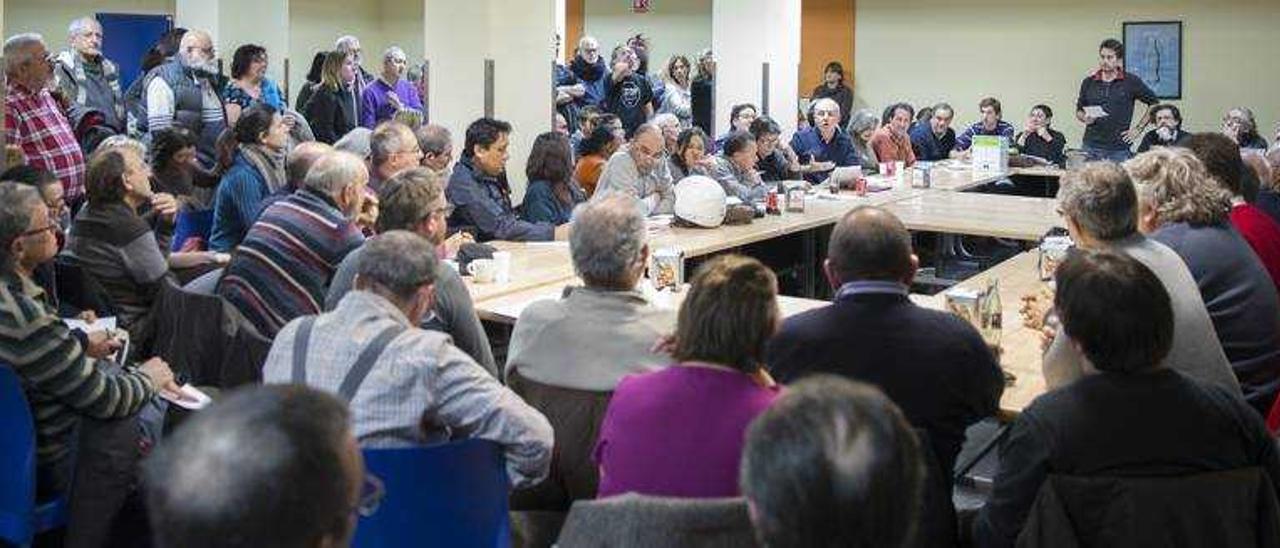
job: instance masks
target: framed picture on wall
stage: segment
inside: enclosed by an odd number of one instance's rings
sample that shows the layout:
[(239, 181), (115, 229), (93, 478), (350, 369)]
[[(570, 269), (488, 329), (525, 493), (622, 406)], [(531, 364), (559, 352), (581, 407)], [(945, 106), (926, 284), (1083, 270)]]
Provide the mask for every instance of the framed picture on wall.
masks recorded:
[(1124, 63), (1126, 70), (1138, 76), (1162, 99), (1182, 99), (1182, 21), (1160, 21), (1158, 22), (1123, 22)]

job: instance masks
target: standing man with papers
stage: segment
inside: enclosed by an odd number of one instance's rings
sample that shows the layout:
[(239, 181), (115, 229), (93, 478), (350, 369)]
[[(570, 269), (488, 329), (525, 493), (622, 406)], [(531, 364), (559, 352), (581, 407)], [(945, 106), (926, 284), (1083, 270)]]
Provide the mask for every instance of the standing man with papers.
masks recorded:
[[(1099, 50), (1100, 58), (1099, 69), (1082, 81), (1078, 98), (1076, 117), (1086, 125), (1082, 146), (1090, 161), (1109, 160), (1119, 162), (1129, 159), (1132, 155), (1130, 148), (1133, 142), (1140, 137), (1150, 121), (1151, 107), (1158, 102), (1156, 95), (1137, 75), (1123, 71), (1124, 44), (1114, 39), (1107, 39), (1101, 43)], [(1135, 100), (1148, 104), (1148, 108), (1135, 128), (1130, 128)]]

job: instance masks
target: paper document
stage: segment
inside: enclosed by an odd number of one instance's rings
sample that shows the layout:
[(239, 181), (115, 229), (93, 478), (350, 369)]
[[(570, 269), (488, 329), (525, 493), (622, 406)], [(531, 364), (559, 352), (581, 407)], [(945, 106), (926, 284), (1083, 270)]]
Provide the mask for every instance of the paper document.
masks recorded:
[(62, 322), (71, 329), (79, 330), (87, 333), (108, 330), (114, 330), (118, 327), (116, 317), (107, 317), (99, 318), (91, 324), (77, 318), (64, 318)]
[(1086, 116), (1093, 118), (1101, 118), (1109, 116), (1104, 109), (1100, 106), (1091, 105), (1089, 106), (1084, 106), (1083, 109)]
[(180, 387), (180, 394), (176, 394), (168, 391), (161, 391), (160, 396), (166, 400), (185, 409), (192, 410), (197, 410), (206, 407), (211, 401), (210, 397), (188, 383)]

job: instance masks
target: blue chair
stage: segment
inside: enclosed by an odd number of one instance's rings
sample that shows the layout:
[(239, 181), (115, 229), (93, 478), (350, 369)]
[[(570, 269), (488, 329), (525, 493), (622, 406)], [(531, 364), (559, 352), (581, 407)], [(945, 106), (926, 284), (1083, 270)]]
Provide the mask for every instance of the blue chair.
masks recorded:
[(510, 547), (510, 528), (508, 512), (509, 484), (501, 448), (496, 443), (485, 440), (464, 440), (435, 446), (363, 450), (367, 471), (381, 479), (385, 487), (385, 495), (375, 514), (359, 520), (353, 542), (355, 548), (397, 546)]
[(37, 506), (35, 502), (36, 486), (35, 431), (33, 417), (18, 376), (8, 364), (0, 364), (0, 470), (5, 471), (0, 480), (0, 541), (19, 546), (29, 545), (35, 534), (65, 526), (67, 517), (65, 497)]

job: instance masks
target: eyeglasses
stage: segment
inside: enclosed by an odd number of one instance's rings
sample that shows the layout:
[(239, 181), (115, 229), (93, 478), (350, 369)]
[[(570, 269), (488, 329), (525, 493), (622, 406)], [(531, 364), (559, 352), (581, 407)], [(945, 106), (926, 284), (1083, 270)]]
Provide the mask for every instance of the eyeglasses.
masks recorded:
[(384, 484), (381, 479), (367, 472), (364, 476), (360, 497), (354, 509), (357, 514), (363, 517), (370, 517), (376, 513), (386, 493)]
[(55, 233), (60, 230), (60, 225), (55, 221), (51, 221), (50, 224), (44, 227), (27, 231), (19, 234), (19, 237), (26, 237), (39, 235), (47, 231)]

